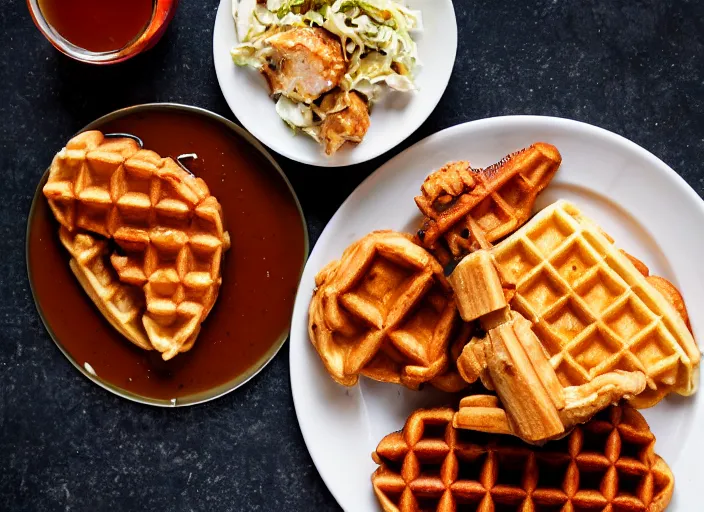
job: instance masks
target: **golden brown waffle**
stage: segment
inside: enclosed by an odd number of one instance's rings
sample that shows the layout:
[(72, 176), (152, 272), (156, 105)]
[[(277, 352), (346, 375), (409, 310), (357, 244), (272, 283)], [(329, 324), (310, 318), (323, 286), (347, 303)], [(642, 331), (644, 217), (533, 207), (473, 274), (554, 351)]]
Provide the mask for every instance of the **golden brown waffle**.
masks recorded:
[(316, 277), (316, 288), (309, 307), (309, 335), (327, 370), (338, 383), (349, 386), (357, 382), (359, 374), (381, 381), (399, 383), (414, 389), (448, 370), (448, 347), (451, 337), (459, 322), (449, 285), (438, 262), (424, 249), (412, 242), (411, 236), (390, 231), (377, 231), (366, 236), (346, 249), (341, 258), (328, 264)]
[(458, 325), (453, 333), (447, 350), (449, 361), (449, 365), (446, 371), (431, 380), (430, 383), (433, 387), (449, 393), (456, 393), (468, 387), (469, 383), (460, 374), (457, 366), (457, 362), (465, 346), (469, 343), (476, 331), (476, 327), (474, 323), (463, 322), (460, 318)]
[(524, 444), (512, 437), (459, 430), (452, 427), (453, 409), (417, 410), (409, 417), (402, 432), (389, 434), (379, 444), (372, 458), (380, 466), (372, 476), (373, 488), (385, 512), (402, 512), (475, 510), (481, 512), (506, 511), (552, 511), (571, 512), (591, 510), (662, 512), (668, 506), (673, 493), (674, 477), (668, 465), (654, 451), (655, 439), (644, 418), (635, 410), (627, 406), (613, 406), (603, 411), (588, 423), (578, 427), (562, 440), (551, 442), (540, 448)]
[(511, 307), (533, 322), (535, 331), (550, 357), (551, 363), (564, 387), (585, 384), (598, 376), (614, 370), (641, 371), (646, 375), (648, 388), (629, 402), (638, 407), (652, 406), (670, 392), (689, 395), (697, 388), (700, 353), (683, 319), (664, 296), (651, 283), (593, 222), (585, 218), (575, 206), (565, 201), (558, 201), (535, 216), (531, 221), (492, 250), (495, 261), (504, 280), (515, 284), (515, 295), (511, 301)]
[(603, 408), (624, 398), (628, 399), (642, 392), (647, 384), (643, 372), (626, 372), (615, 370), (596, 377), (589, 382), (578, 386), (563, 387), (549, 361), (546, 353), (531, 328), (531, 323), (516, 312), (511, 312), (509, 320), (487, 331), (487, 335), (480, 339), (475, 338), (466, 346), (456, 363), (461, 375), (470, 384), (479, 378), (486, 387), (495, 391), (505, 412), (501, 418), (497, 417), (497, 405), (476, 404), (477, 395), (468, 396), (460, 402), (460, 408), (454, 422), (455, 427), (494, 433), (511, 433), (532, 444), (541, 444), (548, 440), (560, 438), (575, 425), (586, 422)]
[(537, 195), (548, 185), (561, 163), (561, 155), (554, 146), (544, 143), (538, 143), (510, 155), (495, 164), (483, 169), (471, 169), (469, 162), (453, 162), (428, 176), (421, 188), (422, 194), (414, 199), (425, 218), (418, 235), (424, 247), (433, 252), (443, 265), (500, 239), (513, 232), (529, 219)]
[[(154, 152), (140, 149), (134, 140), (126, 138), (107, 139), (98, 131), (89, 131), (74, 137), (53, 160), (44, 193), (57, 220), (72, 235), (85, 234), (93, 237), (94, 242), (82, 241), (89, 253), (84, 253), (80, 244), (73, 247), (72, 257), (85, 278), (81, 283), (94, 301), (98, 298), (99, 307), (104, 314), (113, 309), (103, 287), (109, 288), (112, 282), (88, 279), (89, 274), (108, 276), (107, 268), (96, 267), (98, 259), (88, 254), (93, 250), (105, 257), (108, 250), (110, 262), (122, 284), (142, 287), (146, 305), (141, 318), (149, 342), (167, 360), (191, 346), (199, 329), (215, 302), (221, 281), (221, 263), (223, 252), (229, 248), (229, 235), (224, 231), (221, 207), (202, 180), (189, 174), (170, 158), (162, 158)], [(121, 331), (133, 332), (135, 324), (130, 320)], [(121, 321), (106, 314), (113, 325)], [(109, 245), (103, 238), (114, 242), (117, 246)]]
[(599, 375), (587, 383), (576, 386), (564, 387), (551, 364), (546, 351), (533, 330), (533, 325), (519, 313), (510, 309), (504, 290), (490, 251), (480, 249), (465, 257), (456, 267), (448, 279), (455, 292), (455, 301), (462, 319), (469, 322), (477, 321), (485, 336), (480, 332), (463, 349), (456, 362), (459, 375), (470, 384), (480, 379), (487, 389), (495, 390), (506, 411), (499, 422), (494, 408), (475, 404), (476, 395), (465, 398), (460, 404), (460, 410), (455, 419), (454, 427), (497, 433), (512, 433), (527, 442), (538, 444), (561, 437), (574, 425), (588, 421), (595, 413), (624, 398), (630, 398), (642, 392), (646, 386), (646, 377), (641, 371), (625, 372), (616, 370)]
[(104, 317), (125, 337), (144, 350), (153, 350), (142, 323), (142, 316), (145, 306), (144, 293), (136, 287), (121, 283), (109, 260), (110, 251), (107, 240), (98, 238), (88, 233), (77, 231), (72, 233), (62, 226), (59, 230), (60, 240), (72, 257), (70, 267), (83, 288), (100, 310)]

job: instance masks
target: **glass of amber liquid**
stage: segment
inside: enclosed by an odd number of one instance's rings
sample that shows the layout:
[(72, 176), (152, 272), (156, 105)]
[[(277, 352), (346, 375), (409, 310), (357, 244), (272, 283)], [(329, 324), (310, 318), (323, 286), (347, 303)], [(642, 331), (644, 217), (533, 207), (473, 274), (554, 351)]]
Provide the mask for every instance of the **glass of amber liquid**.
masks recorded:
[(26, 0), (34, 22), (47, 39), (61, 52), (79, 61), (96, 64), (107, 64), (121, 62), (150, 48), (160, 39), (174, 14), (178, 0)]

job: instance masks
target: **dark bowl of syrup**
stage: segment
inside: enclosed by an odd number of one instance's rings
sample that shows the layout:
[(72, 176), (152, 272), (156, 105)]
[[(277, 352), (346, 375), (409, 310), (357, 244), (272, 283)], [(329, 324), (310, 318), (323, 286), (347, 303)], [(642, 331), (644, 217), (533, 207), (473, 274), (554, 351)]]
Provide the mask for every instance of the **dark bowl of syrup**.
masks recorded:
[(28, 8), (35, 24), (52, 45), (67, 56), (83, 62), (95, 64), (110, 64), (124, 61), (152, 47), (160, 39), (174, 15), (178, 0), (27, 0)]
[(44, 173), (35, 194), (28, 220), (26, 257), (30, 284), (38, 312), (50, 336), (69, 361), (90, 380), (120, 396), (142, 403), (160, 406), (184, 406), (211, 400), (236, 389), (254, 376), (274, 357), (288, 337), (296, 292), (309, 250), (306, 223), (295, 192), (277, 164), (261, 145), (236, 124), (200, 108), (171, 104), (151, 104), (127, 108), (102, 117), (82, 130), (99, 129), (106, 133), (129, 133), (141, 138), (145, 148), (173, 158), (186, 153), (195, 153), (198, 157), (188, 162), (189, 170), (204, 180), (222, 205), (225, 223), (233, 244), (223, 260), (223, 281), (216, 304), (205, 321), (193, 348), (165, 363), (156, 351), (143, 351), (121, 336), (102, 315), (82, 289), (68, 266), (69, 256), (58, 239), (58, 226), (41, 191), (49, 172)]

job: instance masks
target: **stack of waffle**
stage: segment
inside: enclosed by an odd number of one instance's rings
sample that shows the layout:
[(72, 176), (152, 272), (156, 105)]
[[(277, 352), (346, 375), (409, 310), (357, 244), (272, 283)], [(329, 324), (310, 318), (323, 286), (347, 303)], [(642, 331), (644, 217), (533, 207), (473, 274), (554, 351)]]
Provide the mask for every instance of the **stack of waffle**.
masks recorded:
[(644, 372), (648, 388), (630, 401), (637, 407), (651, 407), (671, 391), (688, 396), (695, 391), (700, 353), (682, 316), (656, 287), (663, 280), (652, 282), (622, 253), (594, 222), (585, 217), (574, 204), (558, 201), (540, 212), (525, 226), (491, 251), (498, 270), (516, 291), (510, 305), (533, 323), (534, 329), (547, 353), (561, 383), (565, 386), (584, 384), (614, 369)]
[(467, 344), (457, 362), (461, 375), (470, 382), (481, 379), (485, 386), (495, 389), (505, 409), (506, 419), (496, 423), (497, 415), (488, 424), (486, 411), (461, 404), (455, 426), (481, 430), (511, 432), (530, 442), (541, 442), (561, 435), (574, 425), (585, 421), (608, 404), (625, 398), (641, 408), (653, 405), (671, 391), (687, 396), (695, 391), (699, 352), (683, 318), (669, 301), (604, 234), (573, 205), (560, 200), (544, 210), (517, 232), (490, 251), (480, 250), (464, 258), (450, 277), (461, 316), (467, 322), (478, 320), (487, 335)]
[[(416, 237), (390, 232), (374, 232), (356, 243), (318, 275), (309, 318), (311, 340), (335, 381), (352, 386), (360, 375), (417, 388), (425, 381), (452, 393), (480, 380), (485, 390), (462, 398), (457, 409), (418, 411), (410, 417), (403, 432), (385, 437), (373, 457), (380, 467), (372, 476), (376, 494), (386, 511), (454, 510), (462, 504), (478, 510), (583, 510), (663, 510), (671, 499), (673, 478), (665, 463), (651, 451), (654, 439), (642, 417), (630, 407), (650, 407), (672, 392), (689, 396), (696, 390), (700, 355), (689, 328), (687, 312), (678, 290), (662, 277), (650, 276), (646, 265), (614, 246), (613, 240), (569, 202), (558, 201), (530, 219), (537, 195), (548, 185), (562, 161), (555, 146), (538, 142), (485, 169), (474, 169), (466, 162), (451, 163), (427, 177), (415, 202), (426, 218)], [(440, 266), (452, 271), (446, 280)], [(624, 398), (629, 405), (611, 407)]]

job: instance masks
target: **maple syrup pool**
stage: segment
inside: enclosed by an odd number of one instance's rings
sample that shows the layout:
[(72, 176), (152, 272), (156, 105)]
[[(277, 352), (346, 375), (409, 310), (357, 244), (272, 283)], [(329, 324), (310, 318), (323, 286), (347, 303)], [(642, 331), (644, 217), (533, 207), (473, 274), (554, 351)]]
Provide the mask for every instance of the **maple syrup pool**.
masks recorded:
[[(42, 182), (35, 197), (29, 219), (27, 239), (27, 264), (35, 302), (47, 328), (59, 347), (82, 372), (104, 387), (134, 400), (159, 405), (186, 405), (214, 398), (234, 389), (259, 371), (276, 353), (288, 336), (296, 291), (308, 252), (307, 230), (297, 199), (286, 179), (268, 159), (227, 121), (200, 109), (170, 105), (148, 105), (126, 109), (106, 116), (87, 127), (109, 133), (130, 133), (142, 139), (144, 147), (173, 158), (186, 153), (196, 153), (198, 158), (187, 162), (189, 170), (204, 180), (222, 205), (226, 227), (233, 244), (223, 259), (223, 280), (215, 306), (205, 321), (193, 348), (165, 363), (157, 351), (143, 351), (119, 334), (102, 316), (76, 280), (68, 265), (69, 257), (58, 238), (58, 226), (41, 191)], [(59, 140), (57, 151), (63, 146)]]

